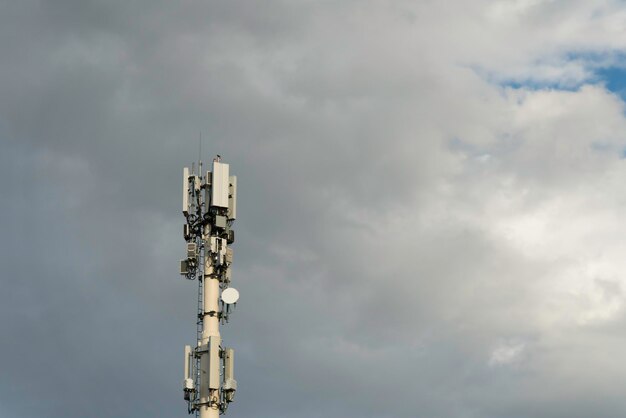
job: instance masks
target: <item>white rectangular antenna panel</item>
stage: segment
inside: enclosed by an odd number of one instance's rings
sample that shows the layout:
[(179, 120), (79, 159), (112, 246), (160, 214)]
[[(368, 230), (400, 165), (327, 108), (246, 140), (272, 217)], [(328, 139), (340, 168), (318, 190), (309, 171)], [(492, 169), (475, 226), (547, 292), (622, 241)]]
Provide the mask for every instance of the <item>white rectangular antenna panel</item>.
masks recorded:
[(183, 386), (186, 391), (194, 390), (193, 372), (192, 374), (193, 357), (191, 347), (192, 346), (186, 345), (185, 348), (184, 374)]
[(208, 387), (211, 389), (220, 389), (220, 368), (219, 355), (221, 338), (217, 336), (209, 336), (209, 356), (210, 362), (209, 366)]
[(236, 204), (237, 182), (237, 176), (230, 176), (229, 181), (230, 182), (229, 193), (228, 216), (230, 220), (236, 219)]
[(234, 378), (234, 349), (230, 348), (226, 348), (225, 351), (224, 374), (225, 380), (235, 379)]
[(228, 208), (229, 204), (228, 194), (229, 196), (229, 165), (215, 161), (213, 162), (212, 183), (212, 193), (211, 206), (217, 207)]
[(190, 368), (191, 364), (190, 360), (191, 356), (191, 348), (189, 345), (185, 345), (184, 349), (185, 349), (184, 370), (184, 379), (188, 379), (191, 378), (191, 370)]
[(188, 167), (184, 167), (183, 174), (183, 202), (182, 207), (183, 213), (186, 217), (188, 215), (189, 203), (189, 169)]
[(205, 179), (205, 183), (204, 196), (205, 211), (208, 211), (209, 206), (211, 206), (211, 185), (212, 173), (209, 171), (207, 171)]

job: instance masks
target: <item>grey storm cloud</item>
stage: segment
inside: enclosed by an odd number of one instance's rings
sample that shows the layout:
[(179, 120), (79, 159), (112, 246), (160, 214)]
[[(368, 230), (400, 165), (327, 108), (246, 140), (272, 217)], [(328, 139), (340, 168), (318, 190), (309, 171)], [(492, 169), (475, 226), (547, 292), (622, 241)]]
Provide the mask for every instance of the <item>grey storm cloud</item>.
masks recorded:
[(622, 417), (626, 409), (620, 386), (626, 373), (624, 334), (624, 192), (626, 125), (623, 101), (594, 76), (595, 69), (624, 64), (626, 8), (618, 1), (335, 2), (155, 1), (25, 1), (0, 1), (0, 228), (2, 232), (0, 312), (0, 417), (169, 417), (186, 415), (181, 391), (183, 346), (194, 341), (196, 286), (177, 277), (177, 261), (183, 253), (180, 179), (183, 167), (198, 159), (198, 136), (203, 133), (202, 159), (221, 153), (239, 179), (239, 201), (233, 282), (243, 296), (222, 337), (237, 350), (236, 376), (240, 386), (229, 416), (280, 417)]

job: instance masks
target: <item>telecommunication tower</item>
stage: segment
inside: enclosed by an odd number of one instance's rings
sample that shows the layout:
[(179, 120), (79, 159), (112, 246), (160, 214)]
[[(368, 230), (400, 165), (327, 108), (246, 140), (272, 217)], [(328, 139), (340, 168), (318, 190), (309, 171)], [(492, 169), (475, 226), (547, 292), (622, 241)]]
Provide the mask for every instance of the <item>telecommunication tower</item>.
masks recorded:
[(236, 218), (236, 200), (237, 178), (229, 175), (229, 165), (222, 162), (219, 155), (212, 161), (212, 171), (202, 172), (202, 161), (198, 162), (197, 172), (193, 163), (191, 169), (185, 167), (183, 171), (183, 201), (182, 210), (186, 220), (183, 231), (184, 238), (187, 243), (187, 258), (180, 261), (180, 274), (190, 280), (198, 280), (197, 341), (195, 347), (185, 346), (183, 390), (189, 413), (204, 418), (215, 418), (224, 413), (233, 400), (237, 385), (234, 375), (234, 349), (223, 347), (219, 329), (220, 324), (228, 323), (229, 315), (239, 299), (239, 292), (230, 286), (233, 252), (230, 246), (234, 241), (233, 223)]

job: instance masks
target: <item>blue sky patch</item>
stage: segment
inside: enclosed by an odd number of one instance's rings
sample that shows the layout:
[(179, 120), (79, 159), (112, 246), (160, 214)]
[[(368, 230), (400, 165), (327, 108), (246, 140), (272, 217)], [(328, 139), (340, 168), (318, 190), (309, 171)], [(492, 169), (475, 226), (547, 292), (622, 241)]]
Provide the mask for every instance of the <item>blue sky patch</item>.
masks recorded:
[(517, 89), (522, 88), (533, 90), (551, 90), (574, 91), (578, 90), (583, 83), (569, 84), (564, 84), (557, 82), (549, 81), (527, 80), (506, 80), (499, 83), (501, 87), (508, 87)]
[[(494, 84), (515, 89), (545, 90), (577, 91), (583, 84), (594, 84), (601, 83), (610, 91), (619, 96), (626, 102), (626, 53), (618, 52), (579, 52), (564, 53), (563, 63), (578, 62), (588, 73), (588, 77), (580, 80), (562, 80), (556, 79), (548, 80), (530, 77), (525, 78), (503, 77), (479, 67), (470, 66), (471, 69), (484, 79)], [(541, 65), (542, 61), (537, 61), (536, 65)]]
[(600, 81), (604, 82), (605, 85), (608, 90), (620, 96), (624, 100), (626, 100), (626, 67), (609, 67), (596, 70), (596, 74)]

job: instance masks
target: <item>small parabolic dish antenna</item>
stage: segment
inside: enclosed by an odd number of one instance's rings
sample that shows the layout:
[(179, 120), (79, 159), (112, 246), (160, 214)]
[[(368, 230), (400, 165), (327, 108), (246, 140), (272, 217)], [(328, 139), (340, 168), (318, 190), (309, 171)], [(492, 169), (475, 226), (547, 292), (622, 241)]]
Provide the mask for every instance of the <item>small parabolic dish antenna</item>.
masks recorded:
[(233, 304), (237, 302), (239, 298), (239, 292), (234, 288), (227, 288), (222, 292), (221, 297), (222, 301), (227, 304)]

